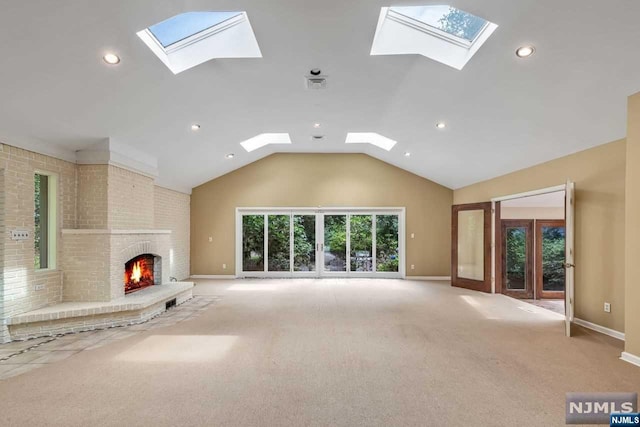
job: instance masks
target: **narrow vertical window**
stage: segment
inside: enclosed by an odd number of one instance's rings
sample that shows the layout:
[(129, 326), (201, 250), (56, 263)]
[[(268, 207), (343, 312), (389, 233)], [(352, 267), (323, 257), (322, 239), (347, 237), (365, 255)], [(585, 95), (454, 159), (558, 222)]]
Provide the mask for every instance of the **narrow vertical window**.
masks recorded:
[(35, 269), (44, 269), (49, 268), (49, 249), (50, 245), (49, 238), (49, 221), (50, 217), (49, 212), (49, 198), (50, 194), (49, 187), (49, 177), (45, 175), (35, 174), (35, 229), (34, 233), (35, 255)]

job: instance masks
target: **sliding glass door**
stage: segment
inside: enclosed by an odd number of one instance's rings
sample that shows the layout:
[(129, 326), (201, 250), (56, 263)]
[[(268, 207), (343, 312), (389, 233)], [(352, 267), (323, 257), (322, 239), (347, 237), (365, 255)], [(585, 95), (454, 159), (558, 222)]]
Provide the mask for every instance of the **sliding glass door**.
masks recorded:
[(241, 277), (401, 277), (405, 274), (402, 258), (404, 238), (403, 234), (404, 210), (375, 210), (339, 209), (333, 210), (303, 209), (292, 211), (280, 208), (276, 209), (244, 210), (238, 208), (238, 252), (237, 275)]

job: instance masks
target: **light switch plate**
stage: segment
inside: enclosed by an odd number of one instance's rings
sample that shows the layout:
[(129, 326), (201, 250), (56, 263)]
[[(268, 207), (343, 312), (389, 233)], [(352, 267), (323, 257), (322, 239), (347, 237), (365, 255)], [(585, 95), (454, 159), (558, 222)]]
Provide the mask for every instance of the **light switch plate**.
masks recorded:
[(11, 233), (11, 240), (17, 241), (22, 240), (28, 240), (30, 237), (30, 232), (26, 230), (12, 230)]

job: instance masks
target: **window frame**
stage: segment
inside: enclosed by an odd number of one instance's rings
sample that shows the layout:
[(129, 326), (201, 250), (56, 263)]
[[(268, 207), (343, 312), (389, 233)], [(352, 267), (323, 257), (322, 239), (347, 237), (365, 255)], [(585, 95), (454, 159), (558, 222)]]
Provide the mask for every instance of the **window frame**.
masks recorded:
[(34, 236), (33, 240), (34, 256), (35, 256), (35, 175), (47, 176), (47, 212), (46, 216), (47, 220), (47, 266), (43, 268), (36, 267), (34, 257), (34, 268), (36, 272), (43, 271), (57, 270), (57, 248), (58, 226), (58, 174), (43, 170), (35, 170), (33, 174), (34, 180)]

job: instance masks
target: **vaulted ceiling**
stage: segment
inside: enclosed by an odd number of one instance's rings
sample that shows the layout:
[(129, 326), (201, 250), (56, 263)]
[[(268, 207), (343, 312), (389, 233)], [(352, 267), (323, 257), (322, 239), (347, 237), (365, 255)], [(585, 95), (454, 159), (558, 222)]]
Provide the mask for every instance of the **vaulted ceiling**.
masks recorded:
[[(626, 136), (626, 97), (640, 90), (640, 56), (638, 52), (640, 2), (633, 0), (454, 0), (445, 2), (498, 24), (497, 30), (461, 72), (419, 55), (369, 56), (381, 7), (397, 4), (376, 0), (248, 0), (244, 1), (100, 0), (4, 0), (0, 2), (0, 142), (40, 146), (52, 153), (72, 153), (108, 138), (158, 157), (160, 184), (186, 190), (275, 152), (363, 152), (454, 189)], [(246, 10), (264, 58), (213, 60), (174, 76), (135, 34), (139, 31), (174, 15), (193, 10)], [(399, 142), (389, 153), (373, 146), (344, 144), (346, 132), (376, 132)], [(293, 144), (268, 146), (247, 154), (238, 143), (259, 134), (290, 132)], [(305, 90), (304, 77), (315, 66), (329, 77), (326, 90)], [(515, 57), (515, 49), (532, 43), (538, 51), (527, 60)], [(121, 64), (109, 67), (101, 59), (108, 50), (121, 56)], [(402, 1), (396, 5), (425, 5), (431, 1)], [(326, 137), (318, 143), (310, 139), (318, 132)], [(434, 127), (439, 120), (448, 123), (444, 131)], [(190, 130), (193, 123), (202, 125), (198, 132)], [(224, 158), (227, 153), (236, 153), (232, 160)]]

